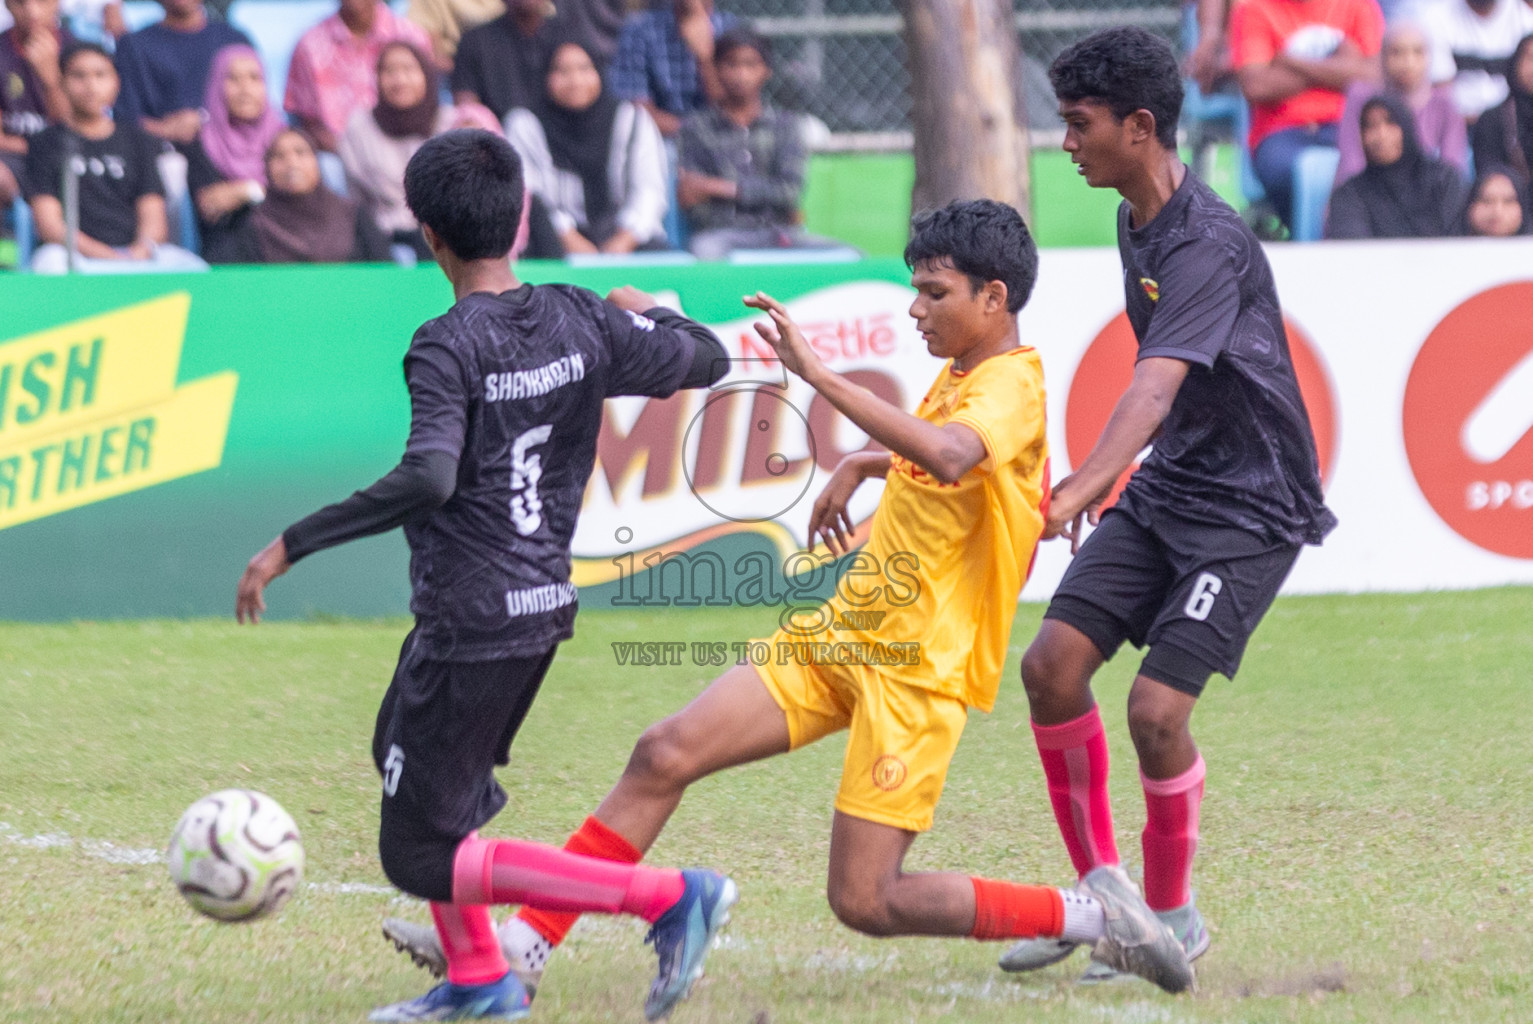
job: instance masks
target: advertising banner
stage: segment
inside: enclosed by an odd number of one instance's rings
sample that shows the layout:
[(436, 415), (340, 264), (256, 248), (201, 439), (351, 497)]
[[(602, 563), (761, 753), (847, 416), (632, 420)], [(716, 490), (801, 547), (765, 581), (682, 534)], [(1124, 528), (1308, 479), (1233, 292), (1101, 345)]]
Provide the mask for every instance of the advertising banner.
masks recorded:
[[(450, 306), (451, 292), (436, 270), (373, 268), (237, 268), (198, 276), (77, 279), (10, 278), (0, 283), (0, 618), (78, 618), (227, 613), (244, 559), (294, 519), (373, 481), (397, 461), (409, 424), (400, 361), (416, 325)], [(1330, 244), (1270, 247), (1299, 379), (1317, 438), (1328, 499), (1342, 523), (1322, 547), (1306, 550), (1288, 583), (1289, 592), (1404, 590), (1533, 582), (1533, 240)], [(715, 327), (731, 355), (730, 373), (714, 388), (661, 400), (610, 400), (574, 549), (573, 577), (587, 606), (714, 605), (823, 593), (836, 568), (823, 550), (804, 550), (810, 506), (840, 458), (867, 445), (867, 437), (774, 361), (738, 297), (761, 288), (784, 300), (823, 358), (866, 389), (911, 410), (940, 370), (908, 318), (908, 271), (896, 260), (842, 265), (572, 268), (529, 264), (528, 280), (565, 280), (601, 291), (631, 282)], [(1048, 250), (1020, 331), (1045, 361), (1054, 478), (1061, 478), (1090, 448), (1131, 375), (1135, 343), (1123, 312), (1122, 271), (1114, 250)], [(324, 553), (273, 587), (274, 614), (383, 614), (406, 610), (405, 546), (397, 533)], [(1024, 597), (1046, 599), (1070, 558), (1065, 544), (1044, 544)], [(851, 505), (857, 522), (871, 517), (881, 485), (869, 482)]]

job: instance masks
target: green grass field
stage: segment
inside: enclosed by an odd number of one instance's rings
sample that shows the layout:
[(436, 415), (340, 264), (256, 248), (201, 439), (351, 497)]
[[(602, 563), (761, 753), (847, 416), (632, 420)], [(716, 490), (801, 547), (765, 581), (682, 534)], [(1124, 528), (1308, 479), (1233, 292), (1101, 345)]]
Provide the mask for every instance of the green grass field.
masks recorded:
[[(688, 1022), (1100, 1021), (1163, 1024), (1180, 1021), (1525, 1021), (1533, 1018), (1533, 833), (1522, 816), (1533, 806), (1532, 588), (1412, 596), (1299, 598), (1280, 601), (1254, 639), (1239, 683), (1216, 680), (1193, 721), (1210, 768), (1197, 879), (1199, 902), (1216, 930), (1195, 997), (1170, 998), (1138, 982), (1088, 990), (1071, 984), (1085, 958), (1018, 980), (993, 969), (1000, 947), (966, 941), (864, 939), (838, 925), (822, 899), (831, 805), (842, 749), (837, 741), (705, 781), (691, 793), (653, 854), (657, 862), (719, 865), (739, 879), (744, 897), (705, 980), (672, 1019)], [(427, 919), (424, 907), (386, 891), (374, 850), (378, 783), (367, 754), (374, 712), (406, 624), (323, 622), (243, 628), (209, 621), (0, 627), (0, 1021), (362, 1021), (371, 1005), (423, 992), (427, 979), (378, 938), (378, 920), (389, 913)], [(767, 631), (770, 609), (701, 613), (587, 614), (559, 659), (502, 775), (512, 803), (487, 832), (560, 842), (607, 791), (641, 728), (699, 691), (706, 669), (617, 667), (610, 644), (623, 639), (730, 640)], [(1069, 882), (1070, 868), (1052, 823), (1015, 666), (1041, 611), (1022, 607), (999, 710), (973, 720), (954, 764), (934, 833), (916, 842), (910, 867), (966, 870), (1027, 881)], [(280, 799), (304, 830), (310, 886), (275, 921), (227, 927), (196, 917), (169, 885), (156, 855), (186, 803), (223, 786), (257, 787)], [(638, 923), (586, 919), (546, 974), (534, 1021), (636, 1021), (653, 965)], [(1143, 814), (1121, 709), (1136, 658), (1124, 655), (1103, 673), (1098, 686), (1113, 743), (1120, 848), (1135, 861)]]

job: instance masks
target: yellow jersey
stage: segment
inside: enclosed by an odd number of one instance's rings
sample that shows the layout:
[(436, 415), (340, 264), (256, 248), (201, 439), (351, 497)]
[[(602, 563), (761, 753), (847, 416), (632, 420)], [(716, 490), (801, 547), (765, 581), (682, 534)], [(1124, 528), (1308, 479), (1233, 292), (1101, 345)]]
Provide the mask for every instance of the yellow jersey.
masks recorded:
[(1049, 489), (1042, 363), (1035, 349), (1025, 346), (988, 358), (965, 374), (946, 364), (914, 414), (938, 426), (958, 422), (978, 433), (988, 456), (954, 484), (943, 484), (907, 459), (894, 455), (866, 546), (854, 554), (833, 598), (825, 605), (812, 635), (796, 638), (828, 645), (812, 652), (832, 661), (847, 659), (877, 665), (903, 682), (954, 697), (986, 712), (994, 706), (1016, 607), (1044, 522), (1042, 509)]

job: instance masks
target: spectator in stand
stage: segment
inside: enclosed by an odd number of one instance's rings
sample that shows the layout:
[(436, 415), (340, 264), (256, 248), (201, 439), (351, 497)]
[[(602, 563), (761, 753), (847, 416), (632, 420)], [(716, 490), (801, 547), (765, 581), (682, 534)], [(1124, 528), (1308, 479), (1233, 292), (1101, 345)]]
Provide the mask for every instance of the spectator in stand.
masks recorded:
[(307, 31), (301, 38), (292, 55), (283, 106), (323, 149), (332, 152), (354, 111), (371, 109), (377, 101), (376, 67), (383, 48), (396, 40), (408, 43), (429, 54), (431, 42), (422, 28), (395, 15), (383, 0), (340, 0), (338, 12)]
[(1250, 145), (1254, 170), (1283, 224), (1292, 225), (1292, 169), (1300, 151), (1309, 146), (1336, 146), (1345, 90), (1354, 83), (1376, 80), (1384, 22), (1376, 0), (1242, 0), (1231, 12), (1230, 37), (1232, 59), (1242, 91), (1251, 106)]
[(1502, 165), (1513, 169), (1525, 183), (1533, 177), (1533, 33), (1520, 40), (1510, 59), (1508, 69), (1509, 96), (1497, 106), (1487, 111), (1476, 121), (1473, 131), (1473, 151), (1477, 168)]
[(201, 128), (200, 106), (205, 93), (214, 55), (226, 45), (252, 45), (244, 33), (224, 22), (209, 19), (202, 0), (158, 0), (165, 13), (161, 21), (125, 36), (117, 42), (116, 65), (122, 85), (116, 108), (116, 119), (134, 121), (155, 137), (183, 147), (193, 142)]
[(9, 204), (19, 195), (29, 140), (45, 129), (50, 121), (61, 121), (67, 116), (68, 102), (62, 89), (59, 55), (72, 40), (60, 23), (57, 0), (5, 0), (5, 7), (13, 19), (13, 26), (0, 34), (0, 205)]
[(1463, 214), (1462, 233), (1467, 236), (1490, 237), (1505, 237), (1533, 234), (1533, 208), (1529, 202), (1528, 191), (1514, 170), (1506, 167), (1493, 165), (1479, 175), (1475, 182)]
[(673, 0), (672, 5), (653, 8), (632, 15), (623, 26), (610, 74), (612, 90), (618, 98), (639, 103), (650, 113), (663, 135), (670, 140), (678, 136), (683, 117), (723, 99), (714, 63), (715, 37), (737, 23), (732, 15), (715, 11), (712, 0)]
[(460, 44), (451, 82), (455, 103), (475, 102), (487, 107), (501, 121), (515, 108), (534, 108), (544, 95), (545, 70), (559, 42), (568, 36), (561, 21), (553, 16), (553, 7), (549, 0), (509, 0), (505, 15), (465, 33)]
[(506, 11), (506, 0), (410, 0), (406, 17), (423, 29), (429, 37), (438, 68), (445, 73), (452, 72), (461, 37), (468, 31), (504, 15)]
[(690, 248), (700, 259), (719, 260), (736, 248), (822, 248), (836, 243), (806, 234), (798, 224), (806, 161), (801, 117), (766, 106), (761, 94), (772, 73), (768, 41), (746, 27), (736, 26), (719, 35), (714, 60), (721, 89), (721, 101), (683, 121), (679, 144), (678, 200), (691, 229)]
[(1533, 188), (1512, 168), (1493, 165), (1478, 176), (1471, 187), (1462, 222), (1463, 235), (1482, 237), (1508, 237), (1520, 235), (1533, 235)]
[(1383, 93), (1363, 103), (1360, 132), (1366, 163), (1364, 170), (1338, 187), (1331, 196), (1327, 238), (1339, 239), (1432, 238), (1457, 234), (1467, 190), (1457, 168), (1425, 153), (1417, 139), (1414, 115), (1403, 97)]
[(287, 128), (284, 119), (269, 103), (264, 69), (255, 50), (241, 44), (221, 49), (215, 57), (202, 107), (208, 117), (199, 136), (188, 149), (188, 182), (199, 221), (203, 259), (214, 264), (248, 261), (241, 242), (254, 209), (266, 198), (266, 154), (272, 142)]
[(1468, 132), (1447, 85), (1432, 85), (1429, 74), (1429, 42), (1423, 29), (1415, 22), (1401, 20), (1392, 24), (1385, 32), (1381, 52), (1382, 82), (1358, 82), (1348, 89), (1339, 132), (1340, 160), (1335, 180), (1338, 185), (1359, 173), (1365, 165), (1361, 142), (1360, 123), (1362, 105), (1373, 96), (1386, 93), (1402, 97), (1413, 112), (1418, 138), (1425, 152), (1455, 166), (1467, 181), (1469, 174)]
[(1526, 0), (1424, 0), (1414, 14), (1421, 21), (1433, 43), (1431, 74), (1433, 82), (1451, 82), (1455, 100), (1462, 115), (1472, 124), (1484, 113), (1507, 97), (1507, 60), (1522, 38), (1533, 32), (1533, 6)]
[(630, 8), (626, 0), (563, 0), (559, 9), (559, 15), (569, 37), (582, 43), (597, 61), (598, 69), (606, 69), (616, 53), (619, 35)]
[(571, 254), (625, 254), (640, 248), (665, 248), (664, 218), (667, 207), (668, 175), (662, 139), (650, 115), (638, 104), (619, 100), (605, 87), (592, 55), (580, 43), (566, 42), (557, 47), (548, 66), (544, 99), (532, 110), (517, 108), (506, 117), (506, 135), (522, 157), (527, 184), (542, 212), (533, 215), (535, 226), (545, 214), (554, 235), (534, 227), (529, 258), (559, 258)]
[(393, 42), (383, 48), (377, 64), (378, 100), (373, 109), (354, 111), (340, 139), (338, 150), (352, 194), (380, 231), (394, 244), (410, 246), (418, 259), (429, 260), (433, 257), (405, 200), (404, 171), (411, 157), (427, 139), (451, 127), (455, 118), (453, 108), (441, 106), (438, 75), (427, 54), (406, 42)]
[(237, 233), (239, 262), (282, 264), (305, 263), (379, 262), (388, 260), (388, 243), (356, 201), (338, 196), (324, 185), (314, 144), (300, 129), (286, 129), (274, 139), (265, 157), (265, 172), (268, 183), (267, 195)]
[(161, 145), (131, 120), (114, 121), (110, 114), (120, 87), (111, 58), (96, 44), (74, 42), (61, 54), (62, 84), (69, 106), (64, 122), (51, 125), (30, 141), (24, 182), (41, 244), (33, 259), (33, 269), (41, 273), (63, 273), (69, 269), (62, 176), (67, 163), (78, 175), (77, 271), (99, 273), (205, 269), (207, 265), (191, 253), (167, 244), (167, 217), (156, 157)]

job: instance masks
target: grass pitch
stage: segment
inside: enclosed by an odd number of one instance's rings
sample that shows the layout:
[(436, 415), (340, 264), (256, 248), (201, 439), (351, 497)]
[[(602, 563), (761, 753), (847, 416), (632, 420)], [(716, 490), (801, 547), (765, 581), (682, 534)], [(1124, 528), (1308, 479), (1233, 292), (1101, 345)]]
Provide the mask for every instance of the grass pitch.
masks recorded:
[[(1523, 816), (1533, 804), (1532, 589), (1427, 595), (1282, 599), (1254, 639), (1238, 683), (1214, 680), (1193, 722), (1210, 770), (1195, 885), (1215, 935), (1194, 997), (1169, 998), (1139, 982), (1088, 989), (1073, 985), (1084, 956), (1030, 977), (1005, 977), (992, 966), (1002, 947), (955, 940), (867, 940), (836, 924), (822, 898), (830, 816), (842, 748), (836, 741), (704, 781), (688, 797), (652, 856), (657, 863), (718, 865), (739, 879), (744, 897), (702, 984), (673, 1017), (677, 1024), (1025, 1020), (1157, 1024), (1181, 1021), (1525, 1021), (1533, 1018), (1533, 834)], [(406, 623), (267, 624), (252, 630), (214, 621), (0, 627), (0, 1021), (362, 1021), (371, 1005), (424, 992), (428, 979), (378, 938), (378, 920), (389, 913), (427, 919), (424, 907), (387, 891), (374, 854), (378, 782), (367, 753), (374, 714)], [(487, 832), (559, 842), (607, 792), (641, 729), (696, 694), (713, 669), (618, 666), (610, 644), (627, 640), (735, 640), (770, 630), (771, 610), (582, 615), (577, 639), (566, 644), (502, 775), (512, 802)], [(1072, 873), (1052, 822), (1015, 665), (1041, 610), (1023, 606), (997, 713), (974, 716), (955, 761), (934, 832), (915, 843), (911, 869), (958, 869), (1021, 880), (1069, 883)], [(182, 809), (204, 792), (238, 784), (272, 793), (301, 823), (310, 884), (277, 920), (227, 927), (198, 917), (175, 894), (157, 857)], [(586, 919), (546, 974), (534, 1021), (638, 1021), (653, 962), (637, 922)], [(1135, 862), (1143, 811), (1121, 707), (1137, 658), (1129, 651), (1102, 672), (1097, 689), (1112, 738), (1120, 850)]]

